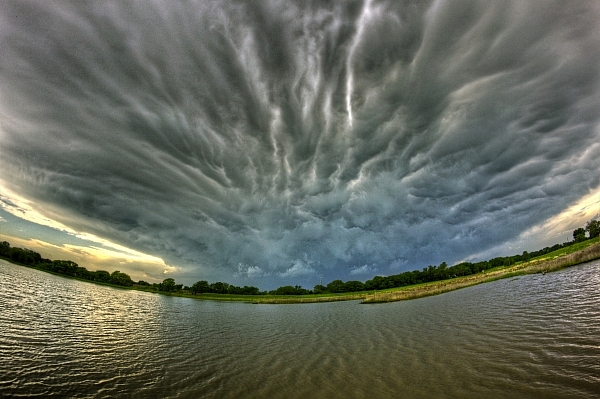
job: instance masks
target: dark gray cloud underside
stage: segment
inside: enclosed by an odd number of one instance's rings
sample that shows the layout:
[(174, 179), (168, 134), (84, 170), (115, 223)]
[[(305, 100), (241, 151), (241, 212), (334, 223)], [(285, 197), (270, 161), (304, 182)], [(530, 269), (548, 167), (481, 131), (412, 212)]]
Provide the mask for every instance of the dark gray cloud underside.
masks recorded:
[(76, 229), (90, 232), (186, 267), (186, 275), (194, 278), (197, 264), (210, 279), (236, 277), (276, 285), (283, 281), (306, 281), (319, 275), (346, 279), (388, 273), (462, 258), (516, 237), (526, 229), (554, 215), (599, 184), (600, 8), (597, 2), (485, 1), (371, 1), (346, 2), (326, 1), (203, 1), (178, 3), (152, 2), (61, 2), (7, 1), (0, 3), (0, 97), (2, 178), (8, 188), (37, 203), (45, 214)]

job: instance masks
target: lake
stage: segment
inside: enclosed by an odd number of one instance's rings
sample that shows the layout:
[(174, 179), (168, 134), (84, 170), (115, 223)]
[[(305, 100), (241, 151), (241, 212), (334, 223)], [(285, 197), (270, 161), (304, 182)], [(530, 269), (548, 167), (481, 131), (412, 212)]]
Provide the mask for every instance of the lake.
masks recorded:
[(151, 398), (580, 398), (600, 397), (600, 261), (596, 261), (557, 272), (502, 280), (418, 300), (366, 306), (355, 302), (284, 305), (260, 305), (194, 300), (100, 286), (53, 275), (0, 261), (0, 397), (89, 398), (116, 397)]

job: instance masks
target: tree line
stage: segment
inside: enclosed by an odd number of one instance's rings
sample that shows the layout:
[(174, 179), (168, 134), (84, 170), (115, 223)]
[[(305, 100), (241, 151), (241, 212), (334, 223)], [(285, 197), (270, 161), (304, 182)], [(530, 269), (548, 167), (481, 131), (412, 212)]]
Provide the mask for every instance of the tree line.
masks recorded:
[(111, 284), (122, 286), (132, 286), (134, 283), (128, 275), (117, 270), (111, 273), (103, 270), (90, 271), (69, 260), (51, 260), (42, 258), (40, 254), (32, 250), (16, 247), (11, 247), (7, 240), (0, 243), (0, 257), (18, 263), (35, 267), (55, 273), (67, 276), (80, 278), (86, 280)]
[(204, 280), (196, 282), (190, 287), (177, 284), (173, 278), (167, 278), (161, 283), (155, 283), (151, 284), (144, 281), (140, 281), (136, 284), (149, 287), (155, 290), (163, 292), (172, 292), (187, 291), (194, 295), (205, 293), (227, 294), (246, 295), (257, 295), (266, 294), (266, 292), (261, 292), (258, 287), (250, 286), (246, 286), (240, 287), (222, 282), (209, 283)]
[(489, 260), (474, 263), (464, 262), (450, 267), (444, 262), (437, 266), (431, 265), (420, 270), (415, 270), (389, 276), (377, 276), (363, 283), (359, 281), (352, 281), (344, 282), (340, 280), (335, 280), (325, 286), (320, 285), (314, 286), (313, 293), (336, 293), (386, 289), (406, 286), (475, 274), (498, 266), (510, 266), (519, 262), (526, 262), (533, 258), (544, 255), (586, 240), (600, 236), (600, 222), (593, 220), (588, 222), (585, 228), (579, 228), (573, 231), (573, 241), (569, 241), (532, 252), (525, 251), (521, 254), (504, 257), (497, 257)]
[(377, 276), (363, 283), (359, 281), (349, 281), (335, 280), (325, 286), (321, 285), (314, 286), (313, 293), (338, 293), (388, 289), (447, 279), (475, 274), (498, 266), (510, 266), (519, 262), (526, 262), (533, 258), (544, 255), (580, 242), (598, 237), (600, 233), (600, 222), (593, 220), (588, 222), (585, 228), (579, 228), (573, 231), (573, 241), (569, 241), (532, 252), (525, 251), (521, 254), (503, 257), (497, 257), (489, 260), (474, 263), (464, 262), (450, 267), (444, 262), (437, 266), (431, 265), (420, 270), (415, 270), (389, 276)]
[(173, 278), (168, 278), (159, 283), (149, 283), (141, 280), (135, 283), (131, 280), (130, 276), (117, 270), (112, 273), (103, 270), (89, 271), (73, 262), (66, 260), (51, 260), (42, 258), (39, 253), (27, 249), (12, 247), (5, 241), (0, 243), (0, 257), (19, 263), (33, 266), (59, 274), (95, 281), (123, 286), (131, 286), (135, 285), (144, 286), (156, 291), (171, 293), (186, 291), (195, 295), (206, 293), (245, 295), (302, 295), (313, 294), (355, 292), (386, 289), (442, 280), (474, 274), (499, 266), (508, 266), (550, 253), (583, 241), (595, 238), (600, 235), (600, 222), (595, 219), (586, 224), (585, 228), (581, 227), (573, 231), (573, 241), (569, 241), (532, 252), (525, 251), (521, 254), (503, 257), (497, 257), (489, 260), (474, 263), (465, 262), (449, 267), (444, 261), (438, 266), (431, 265), (420, 270), (409, 271), (389, 276), (376, 276), (365, 282), (354, 280), (349, 281), (335, 280), (325, 285), (318, 284), (311, 290), (298, 286), (283, 286), (271, 291), (261, 291), (255, 286), (245, 286), (241, 287), (222, 282), (209, 283), (205, 280), (198, 281), (190, 287), (177, 284)]

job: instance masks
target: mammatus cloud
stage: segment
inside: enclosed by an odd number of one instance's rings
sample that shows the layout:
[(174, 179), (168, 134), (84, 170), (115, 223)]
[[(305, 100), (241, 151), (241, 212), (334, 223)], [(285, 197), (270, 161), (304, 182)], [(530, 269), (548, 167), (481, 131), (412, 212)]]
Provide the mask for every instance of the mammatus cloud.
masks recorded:
[(347, 279), (367, 264), (384, 274), (457, 260), (502, 244), (556, 215), (599, 186), (600, 146), (600, 7), (596, 1), (495, 1), (221, 1), (96, 3), (78, 2), (54, 4), (19, 0), (0, 3), (0, 157), (2, 185), (26, 200), (45, 218), (180, 266), (187, 279), (229, 280), (233, 275), (259, 285), (303, 282), (315, 284), (316, 276)]

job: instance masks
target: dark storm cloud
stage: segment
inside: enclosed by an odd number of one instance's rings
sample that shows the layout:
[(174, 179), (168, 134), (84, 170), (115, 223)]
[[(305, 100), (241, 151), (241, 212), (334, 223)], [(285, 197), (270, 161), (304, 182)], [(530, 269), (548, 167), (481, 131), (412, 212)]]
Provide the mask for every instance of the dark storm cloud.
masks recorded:
[(597, 2), (378, 1), (352, 2), (321, 1), (61, 2), (6, 1), (0, 4), (1, 161), (5, 186), (36, 203), (44, 214), (77, 230), (89, 232), (185, 266), (188, 278), (236, 278), (272, 285), (283, 281), (315, 283), (319, 276), (345, 278), (378, 272), (385, 274), (445, 261), (451, 262), (502, 243), (554, 215), (599, 185), (600, 9)]

